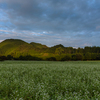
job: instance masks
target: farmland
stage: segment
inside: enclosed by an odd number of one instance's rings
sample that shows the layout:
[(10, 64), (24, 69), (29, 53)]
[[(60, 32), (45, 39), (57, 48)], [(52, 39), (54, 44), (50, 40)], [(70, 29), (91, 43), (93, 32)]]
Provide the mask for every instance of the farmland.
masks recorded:
[(2, 61), (4, 62), (0, 62), (0, 100), (91, 100), (100, 100), (100, 62), (98, 61), (72, 61), (62, 62), (56, 61), (58, 62), (50, 61), (52, 62), (48, 61)]

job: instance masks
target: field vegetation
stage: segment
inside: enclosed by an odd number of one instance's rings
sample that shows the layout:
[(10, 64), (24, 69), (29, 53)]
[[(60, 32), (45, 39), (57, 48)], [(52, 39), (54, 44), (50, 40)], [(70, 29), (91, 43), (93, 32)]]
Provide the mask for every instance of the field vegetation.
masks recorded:
[(2, 61), (4, 62), (0, 62), (0, 100), (100, 100), (100, 62), (98, 61), (69, 61), (65, 62), (43, 61)]

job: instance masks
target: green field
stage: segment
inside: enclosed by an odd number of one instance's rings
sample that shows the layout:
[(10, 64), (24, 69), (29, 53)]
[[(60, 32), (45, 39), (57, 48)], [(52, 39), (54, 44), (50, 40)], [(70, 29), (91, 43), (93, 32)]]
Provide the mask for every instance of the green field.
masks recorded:
[(100, 62), (98, 61), (78, 61), (60, 62), (56, 62), (38, 61), (3, 61), (5, 62), (0, 62), (0, 100), (100, 100)]

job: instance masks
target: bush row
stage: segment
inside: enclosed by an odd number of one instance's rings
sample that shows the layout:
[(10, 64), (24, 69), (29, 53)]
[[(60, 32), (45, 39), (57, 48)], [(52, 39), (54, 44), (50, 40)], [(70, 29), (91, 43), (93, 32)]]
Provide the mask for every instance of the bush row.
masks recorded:
[[(92, 53), (93, 54), (89, 53), (83, 54), (77, 53), (79, 54), (68, 54), (64, 56), (60, 55), (58, 56), (60, 59), (60, 61), (71, 61), (84, 60), (100, 60), (100, 54)], [(10, 55), (6, 56), (0, 56), (0, 61), (9, 60), (33, 60), (40, 61), (44, 60), (49, 61), (57, 61), (58, 60), (57, 57), (48, 57), (45, 59), (44, 59), (37, 57), (29, 55), (25, 56), (20, 56), (17, 58), (14, 57)]]

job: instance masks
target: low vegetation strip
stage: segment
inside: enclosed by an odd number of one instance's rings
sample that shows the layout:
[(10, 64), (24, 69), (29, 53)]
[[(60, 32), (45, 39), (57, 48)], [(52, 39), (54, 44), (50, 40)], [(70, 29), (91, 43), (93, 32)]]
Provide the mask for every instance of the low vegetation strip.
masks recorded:
[(5, 62), (0, 62), (0, 100), (100, 100), (100, 62), (98, 61), (76, 61), (62, 62), (58, 62), (50, 61), (52, 62), (46, 61), (3, 61)]

